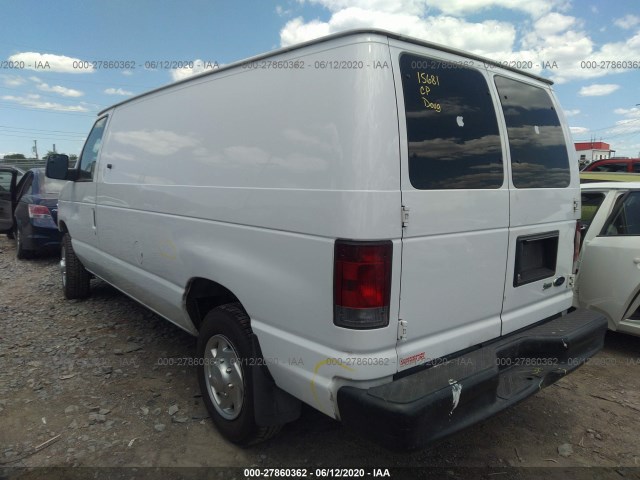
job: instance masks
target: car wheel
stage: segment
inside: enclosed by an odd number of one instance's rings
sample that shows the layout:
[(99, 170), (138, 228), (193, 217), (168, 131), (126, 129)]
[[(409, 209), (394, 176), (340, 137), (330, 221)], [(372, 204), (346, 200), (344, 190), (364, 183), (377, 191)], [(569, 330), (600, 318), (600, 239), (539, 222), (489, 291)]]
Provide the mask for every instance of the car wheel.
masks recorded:
[(16, 246), (16, 257), (19, 259), (27, 259), (32, 257), (33, 252), (24, 248), (23, 238), (23, 234), (20, 228), (16, 226), (15, 232)]
[(61, 246), (60, 269), (64, 294), (67, 299), (78, 299), (88, 297), (90, 292), (90, 275), (73, 251), (70, 234), (65, 233), (63, 237)]
[(248, 317), (238, 302), (220, 306), (210, 311), (206, 316), (201, 327), (197, 345), (198, 363), (197, 373), (204, 402), (214, 423), (223, 436), (232, 442), (244, 446), (264, 441), (278, 433), (282, 426), (259, 427), (255, 421), (254, 402), (268, 400), (255, 398), (252, 380), (252, 370), (259, 363), (252, 359), (251, 337), (252, 333)]

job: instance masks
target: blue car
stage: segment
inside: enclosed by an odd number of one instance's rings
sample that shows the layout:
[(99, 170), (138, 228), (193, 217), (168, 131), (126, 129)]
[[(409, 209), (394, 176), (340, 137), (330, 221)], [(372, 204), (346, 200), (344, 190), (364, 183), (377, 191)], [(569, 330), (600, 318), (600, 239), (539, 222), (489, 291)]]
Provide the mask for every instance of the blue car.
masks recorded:
[(45, 168), (34, 168), (26, 172), (16, 187), (14, 218), (14, 233), (16, 241), (16, 250), (17, 258), (22, 259), (31, 257), (36, 252), (46, 250), (60, 250), (61, 234), (58, 229), (57, 224), (58, 194), (66, 183), (66, 181), (52, 179), (45, 177)]

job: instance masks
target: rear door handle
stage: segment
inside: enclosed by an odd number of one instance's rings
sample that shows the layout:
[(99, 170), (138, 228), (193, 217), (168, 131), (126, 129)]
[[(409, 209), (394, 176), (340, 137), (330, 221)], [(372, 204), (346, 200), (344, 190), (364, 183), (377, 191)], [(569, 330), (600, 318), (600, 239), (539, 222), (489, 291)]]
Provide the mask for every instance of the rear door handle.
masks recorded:
[(637, 258), (633, 258), (635, 259), (633, 260), (635, 264), (640, 264), (640, 257), (635, 257)]

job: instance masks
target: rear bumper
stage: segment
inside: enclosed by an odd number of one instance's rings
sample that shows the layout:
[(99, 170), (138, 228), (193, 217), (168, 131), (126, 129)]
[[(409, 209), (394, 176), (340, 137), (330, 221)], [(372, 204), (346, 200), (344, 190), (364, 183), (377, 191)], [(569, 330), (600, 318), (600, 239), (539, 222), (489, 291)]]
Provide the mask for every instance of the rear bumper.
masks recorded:
[(556, 381), (582, 364), (602, 348), (608, 324), (604, 316), (591, 311), (579, 309), (566, 315), (504, 337), (455, 358), (443, 359), (442, 363), (396, 379), (391, 383), (367, 389), (345, 386), (339, 389), (337, 399), (342, 422), (387, 447), (396, 450), (415, 449), (447, 436), (491, 416), (519, 402)]
[(35, 226), (30, 223), (25, 225), (24, 226), (22, 231), (23, 237), (23, 245), (26, 250), (35, 250), (56, 249), (60, 247), (62, 235), (60, 231), (56, 228), (52, 228)]

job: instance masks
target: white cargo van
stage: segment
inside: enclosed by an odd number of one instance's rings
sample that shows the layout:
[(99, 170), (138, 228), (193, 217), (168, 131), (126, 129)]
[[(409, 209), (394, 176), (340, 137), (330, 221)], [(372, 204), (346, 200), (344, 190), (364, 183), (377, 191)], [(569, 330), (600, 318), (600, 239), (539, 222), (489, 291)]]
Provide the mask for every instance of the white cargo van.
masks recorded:
[(61, 262), (64, 292), (68, 299), (88, 296), (91, 275), (100, 278), (198, 338), (198, 379), (212, 419), (225, 438), (246, 445), (273, 435), (283, 423), (296, 419), (302, 401), (394, 449), (415, 448), (459, 430), (521, 400), (573, 370), (602, 347), (607, 321), (597, 313), (572, 309), (573, 264), (580, 203), (578, 171), (566, 122), (547, 80), (451, 49), (379, 30), (359, 30), (337, 34), (229, 65), (124, 101), (100, 113), (74, 169), (68, 169), (68, 159), (60, 154), (48, 160), (48, 176), (71, 180), (60, 194), (58, 220), (64, 235)]

